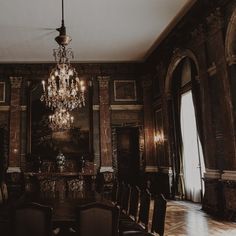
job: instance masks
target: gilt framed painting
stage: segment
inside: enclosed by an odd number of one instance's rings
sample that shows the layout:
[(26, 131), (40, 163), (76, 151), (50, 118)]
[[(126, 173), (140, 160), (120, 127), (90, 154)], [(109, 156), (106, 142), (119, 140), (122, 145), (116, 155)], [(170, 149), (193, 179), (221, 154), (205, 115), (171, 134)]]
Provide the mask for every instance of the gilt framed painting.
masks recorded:
[(134, 80), (114, 80), (114, 100), (117, 101), (135, 101), (137, 100), (136, 87), (136, 81)]

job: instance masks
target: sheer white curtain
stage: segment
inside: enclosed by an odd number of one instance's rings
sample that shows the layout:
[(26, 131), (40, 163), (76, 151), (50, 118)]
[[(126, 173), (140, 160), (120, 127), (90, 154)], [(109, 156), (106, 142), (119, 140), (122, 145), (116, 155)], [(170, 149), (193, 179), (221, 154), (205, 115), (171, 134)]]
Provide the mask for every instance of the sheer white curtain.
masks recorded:
[(202, 174), (205, 170), (204, 164), (201, 144), (198, 135), (196, 125), (195, 113), (193, 103), (191, 90), (181, 95), (181, 127), (183, 146), (183, 154), (182, 152), (183, 162), (184, 181), (185, 187), (185, 198), (194, 202), (201, 202), (201, 192), (203, 185), (201, 178)]

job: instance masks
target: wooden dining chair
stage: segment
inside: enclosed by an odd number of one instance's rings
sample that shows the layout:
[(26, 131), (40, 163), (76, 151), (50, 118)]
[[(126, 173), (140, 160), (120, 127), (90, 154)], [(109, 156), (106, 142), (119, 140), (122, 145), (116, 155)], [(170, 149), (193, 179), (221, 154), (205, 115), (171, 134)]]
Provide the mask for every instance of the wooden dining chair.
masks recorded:
[(116, 180), (115, 180), (114, 179), (111, 193), (111, 201), (114, 203), (118, 202), (117, 201), (118, 185), (118, 181)]
[(131, 232), (136, 231), (134, 232), (144, 231), (148, 231), (149, 212), (150, 207), (151, 195), (147, 188), (146, 190), (141, 193), (140, 206), (138, 220), (137, 222), (132, 221), (128, 219), (129, 220), (124, 220), (120, 222), (120, 234), (123, 235), (124, 233)]
[(52, 217), (52, 208), (42, 205), (35, 203), (28, 203), (23, 205), (19, 206), (12, 210), (11, 217), (11, 224), (12, 236), (52, 236), (52, 230), (51, 225), (52, 225), (51, 221)]
[(0, 189), (0, 207), (3, 203), (3, 196), (1, 188)]
[(121, 209), (123, 213), (128, 214), (130, 199), (131, 189), (130, 185), (126, 184), (123, 187), (123, 195), (121, 205)]
[(77, 212), (77, 225), (76, 230), (77, 234), (75, 235), (84, 236), (117, 236), (118, 234), (118, 227), (119, 209), (117, 206), (113, 205), (107, 205), (103, 203), (94, 202), (92, 203), (81, 206), (78, 206), (76, 210)]
[(165, 235), (164, 234), (165, 221), (166, 209), (167, 202), (163, 195), (161, 194), (159, 195), (157, 195), (154, 200), (154, 206), (152, 222), (151, 231), (153, 233), (157, 233), (161, 236)]
[(55, 180), (47, 179), (42, 179), (44, 180), (40, 180), (40, 194), (44, 197), (55, 197), (56, 191), (56, 182)]
[(138, 186), (132, 186), (131, 189), (130, 196), (129, 209), (127, 213), (125, 214), (122, 212), (120, 216), (120, 226), (122, 223), (122, 221), (128, 221), (133, 220), (131, 221), (137, 222), (138, 220), (138, 210), (140, 201), (141, 191)]
[(1, 187), (1, 189), (3, 200), (5, 203), (7, 202), (9, 197), (8, 190), (7, 186), (5, 182), (2, 182), (1, 185), (0, 189)]

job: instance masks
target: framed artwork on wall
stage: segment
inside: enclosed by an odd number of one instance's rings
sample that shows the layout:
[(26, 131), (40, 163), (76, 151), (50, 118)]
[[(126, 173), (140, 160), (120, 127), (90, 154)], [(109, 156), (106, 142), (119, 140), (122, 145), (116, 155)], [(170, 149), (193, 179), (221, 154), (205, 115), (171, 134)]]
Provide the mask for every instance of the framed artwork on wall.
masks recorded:
[(114, 80), (114, 100), (117, 101), (136, 101), (137, 99), (136, 85), (136, 81), (134, 80)]
[(4, 103), (5, 101), (5, 82), (0, 82), (0, 102)]

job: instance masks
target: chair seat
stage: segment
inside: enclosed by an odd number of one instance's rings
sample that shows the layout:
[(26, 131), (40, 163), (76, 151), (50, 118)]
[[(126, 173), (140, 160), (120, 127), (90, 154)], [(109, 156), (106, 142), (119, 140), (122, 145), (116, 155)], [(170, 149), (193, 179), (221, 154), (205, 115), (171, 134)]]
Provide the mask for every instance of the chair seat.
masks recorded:
[(120, 222), (119, 229), (121, 233), (123, 233), (127, 231), (134, 231), (141, 232), (145, 232), (145, 229), (139, 224), (135, 222), (130, 219), (126, 219), (128, 220), (124, 220)]
[(125, 232), (124, 232), (120, 235), (125, 236), (153, 236), (153, 234), (142, 231), (127, 231)]

